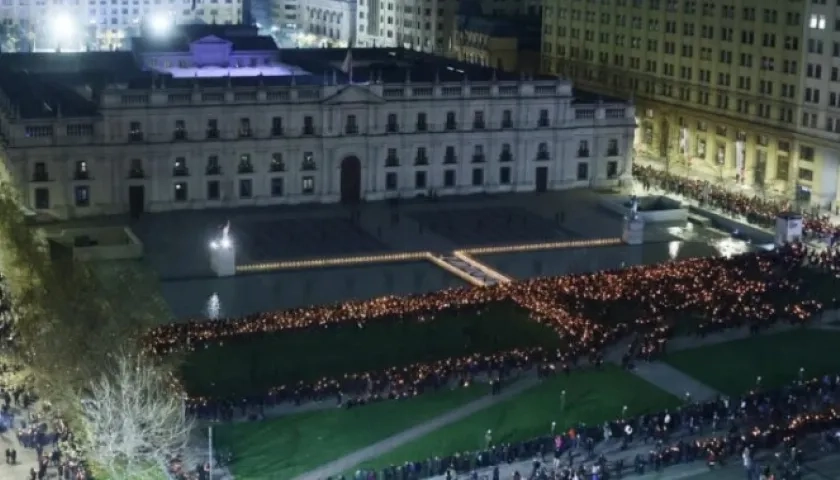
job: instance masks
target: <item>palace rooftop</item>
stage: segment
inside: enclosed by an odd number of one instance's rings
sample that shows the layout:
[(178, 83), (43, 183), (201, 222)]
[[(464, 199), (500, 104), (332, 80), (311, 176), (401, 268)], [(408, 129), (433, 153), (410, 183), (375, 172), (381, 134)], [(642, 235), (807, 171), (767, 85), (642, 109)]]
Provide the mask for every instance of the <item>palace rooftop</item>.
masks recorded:
[[(342, 49), (278, 49), (270, 37), (262, 37), (228, 26), (204, 26), (179, 29), (173, 37), (132, 39), (132, 51), (60, 53), (0, 53), (0, 108), (14, 112), (14, 118), (81, 117), (95, 115), (103, 90), (194, 89), (340, 85), (349, 84), (388, 84), (489, 82), (556, 81), (556, 76), (541, 76), (525, 79), (522, 75), (409, 50), (376, 48)], [(618, 101), (575, 90), (575, 99), (587, 103), (601, 100), (611, 103)]]

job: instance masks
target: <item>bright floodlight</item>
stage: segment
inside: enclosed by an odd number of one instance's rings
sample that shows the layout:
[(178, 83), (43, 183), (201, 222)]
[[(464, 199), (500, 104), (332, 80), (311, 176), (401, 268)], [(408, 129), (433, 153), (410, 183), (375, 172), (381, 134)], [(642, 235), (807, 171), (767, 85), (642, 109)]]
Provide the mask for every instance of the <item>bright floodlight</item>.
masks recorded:
[(58, 40), (68, 40), (74, 38), (76, 34), (76, 26), (73, 19), (69, 14), (61, 13), (52, 17), (50, 23), (50, 33)]
[(223, 249), (227, 249), (231, 248), (232, 244), (232, 242), (229, 236), (222, 236), (219, 242), (220, 247)]
[(150, 20), (149, 26), (152, 33), (157, 36), (163, 36), (168, 35), (172, 27), (172, 22), (169, 15), (162, 13), (154, 15)]

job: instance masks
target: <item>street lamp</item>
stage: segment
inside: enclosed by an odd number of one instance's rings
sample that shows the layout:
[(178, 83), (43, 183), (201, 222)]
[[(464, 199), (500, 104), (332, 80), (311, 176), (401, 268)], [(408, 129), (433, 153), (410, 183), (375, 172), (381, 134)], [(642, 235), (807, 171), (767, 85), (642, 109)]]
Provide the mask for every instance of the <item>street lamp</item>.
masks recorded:
[(157, 13), (150, 18), (148, 23), (149, 31), (156, 37), (164, 37), (169, 35), (172, 29), (174, 23), (171, 14), (167, 13)]
[(66, 46), (78, 38), (77, 26), (73, 17), (66, 13), (62, 12), (55, 15), (51, 16), (48, 26), (48, 36), (55, 45), (55, 49), (60, 49), (64, 46)]

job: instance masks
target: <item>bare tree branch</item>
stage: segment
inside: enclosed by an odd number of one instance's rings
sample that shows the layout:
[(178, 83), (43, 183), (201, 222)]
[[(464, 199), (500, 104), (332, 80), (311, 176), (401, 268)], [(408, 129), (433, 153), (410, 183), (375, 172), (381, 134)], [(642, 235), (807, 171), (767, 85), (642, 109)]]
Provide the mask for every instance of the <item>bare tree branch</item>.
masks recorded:
[(98, 379), (91, 382), (89, 389), (81, 394), (81, 421), (85, 436), (86, 456), (106, 473), (109, 477), (134, 480), (159, 479), (171, 459), (183, 452), (193, 425), (186, 413), (183, 393), (172, 380), (167, 371), (148, 358), (135, 355), (120, 355), (114, 361), (114, 365)]

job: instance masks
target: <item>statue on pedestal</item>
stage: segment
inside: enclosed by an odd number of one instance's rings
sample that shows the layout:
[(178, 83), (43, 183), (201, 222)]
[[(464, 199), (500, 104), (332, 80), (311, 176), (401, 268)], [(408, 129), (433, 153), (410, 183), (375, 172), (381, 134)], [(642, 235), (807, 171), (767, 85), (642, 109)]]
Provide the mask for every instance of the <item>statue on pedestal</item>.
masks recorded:
[(637, 217), (638, 213), (639, 204), (639, 200), (637, 196), (633, 195), (631, 198), (630, 203), (630, 214), (631, 218), (633, 218)]

